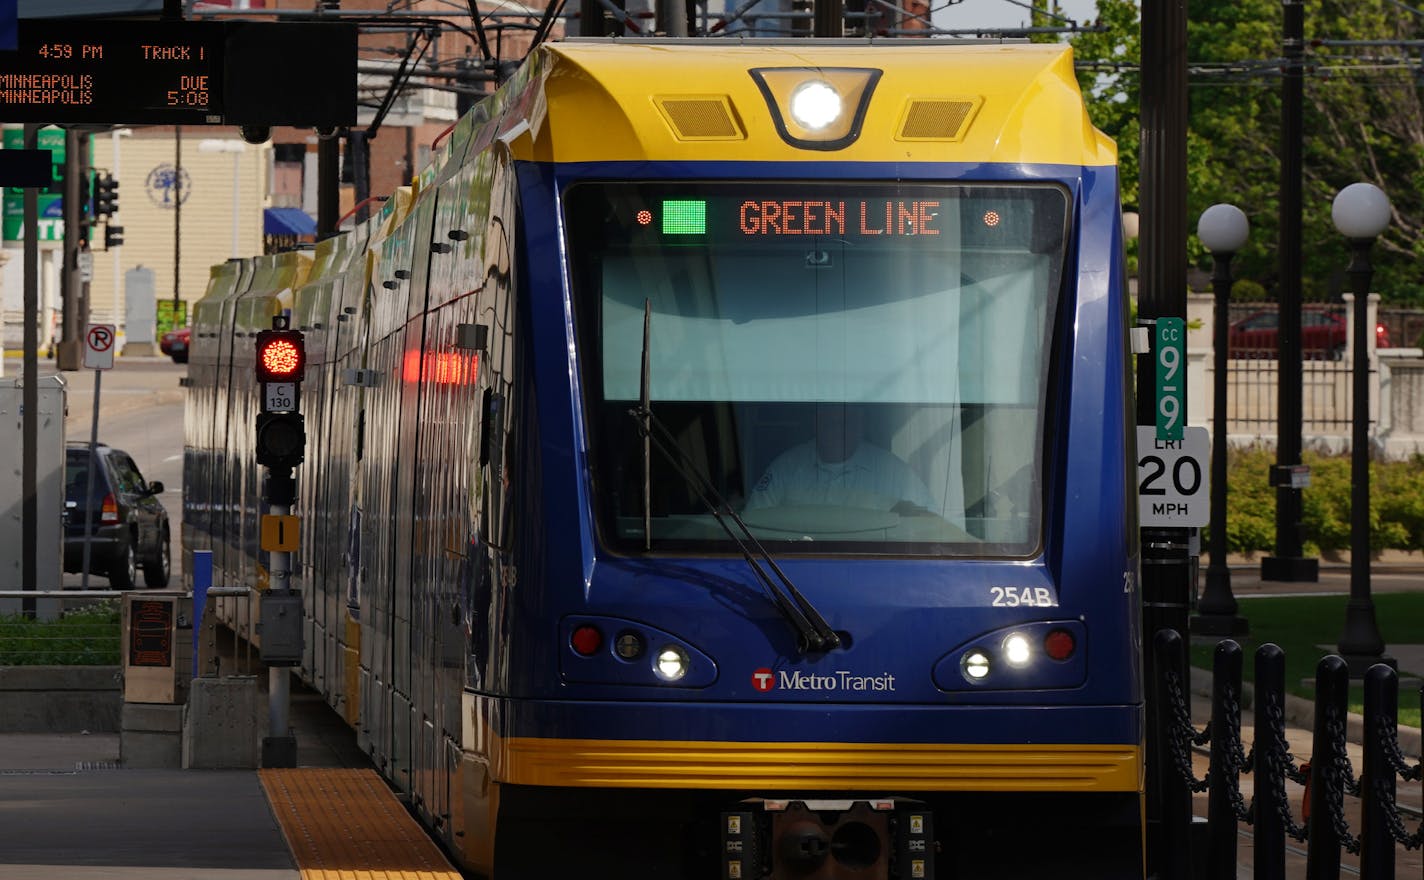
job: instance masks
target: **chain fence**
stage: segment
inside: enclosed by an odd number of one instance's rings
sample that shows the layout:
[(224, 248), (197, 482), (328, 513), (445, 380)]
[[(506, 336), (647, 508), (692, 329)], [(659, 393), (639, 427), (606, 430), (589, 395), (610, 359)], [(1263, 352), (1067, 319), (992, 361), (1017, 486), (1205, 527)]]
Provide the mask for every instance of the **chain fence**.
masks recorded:
[[(1307, 878), (1331, 880), (1340, 877), (1342, 852), (1360, 856), (1358, 874), (1366, 880), (1394, 880), (1397, 848), (1418, 849), (1424, 844), (1424, 825), (1408, 829), (1396, 798), (1398, 782), (1417, 783), (1424, 780), (1424, 767), (1406, 757), (1399, 743), (1397, 717), (1399, 682), (1395, 670), (1380, 663), (1365, 674), (1363, 765), (1357, 778), (1347, 747), (1348, 665), (1338, 656), (1323, 657), (1316, 669), (1316, 696), (1311, 761), (1297, 764), (1290, 751), (1284, 715), (1284, 653), (1274, 644), (1261, 645), (1255, 656), (1255, 738), (1249, 753), (1242, 738), (1242, 650), (1233, 640), (1219, 642), (1214, 652), (1211, 716), (1201, 732), (1192, 725), (1185, 682), (1187, 673), (1185, 645), (1179, 633), (1164, 629), (1153, 638), (1156, 665), (1154, 731), (1163, 757), (1159, 775), (1163, 823), (1192, 823), (1192, 793), (1208, 792), (1206, 853), (1191, 853), (1192, 837), (1185, 828), (1164, 828), (1159, 851), (1149, 860), (1165, 868), (1163, 877), (1174, 876), (1171, 865), (1205, 864), (1207, 880), (1228, 880), (1237, 876), (1236, 849), (1241, 824), (1252, 826), (1254, 875), (1259, 880), (1284, 880), (1287, 837), (1307, 844)], [(1207, 774), (1199, 779), (1192, 768), (1192, 747), (1210, 744)], [(1345, 798), (1359, 800), (1359, 828), (1350, 827)], [(1301, 818), (1297, 821), (1287, 785), (1300, 786)], [(1254, 783), (1249, 803), (1241, 790), (1241, 775), (1252, 774)]]

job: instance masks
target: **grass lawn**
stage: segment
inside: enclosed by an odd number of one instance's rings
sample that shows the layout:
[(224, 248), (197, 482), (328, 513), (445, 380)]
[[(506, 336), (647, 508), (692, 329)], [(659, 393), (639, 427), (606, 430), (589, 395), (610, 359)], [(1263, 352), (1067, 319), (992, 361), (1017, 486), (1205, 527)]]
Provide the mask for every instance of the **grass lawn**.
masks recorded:
[[(1303, 597), (1253, 597), (1239, 600), (1239, 614), (1249, 622), (1250, 635), (1241, 641), (1243, 651), (1243, 678), (1249, 682), (1254, 678), (1254, 652), (1259, 645), (1273, 642), (1285, 653), (1285, 684), (1288, 692), (1312, 700), (1316, 697), (1313, 689), (1302, 685), (1302, 679), (1314, 679), (1316, 665), (1321, 657), (1333, 653), (1344, 626), (1347, 596), (1307, 596)], [(1424, 593), (1389, 593), (1373, 595), (1378, 624), (1388, 652), (1391, 644), (1424, 644)], [(1417, 691), (1407, 688), (1400, 696), (1399, 724), (1420, 727), (1420, 703)], [(1212, 644), (1193, 644), (1190, 653), (1190, 663), (1198, 668), (1211, 669)], [(1358, 685), (1352, 685), (1349, 711), (1361, 713), (1363, 705), (1363, 689)]]

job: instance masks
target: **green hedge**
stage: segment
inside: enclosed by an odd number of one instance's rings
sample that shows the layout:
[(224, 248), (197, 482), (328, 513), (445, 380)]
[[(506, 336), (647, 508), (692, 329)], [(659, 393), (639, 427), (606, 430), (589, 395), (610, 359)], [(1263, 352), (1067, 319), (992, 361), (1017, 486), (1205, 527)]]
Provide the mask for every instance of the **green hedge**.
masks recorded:
[(20, 614), (0, 615), (0, 666), (55, 665), (117, 665), (120, 661), (120, 610), (116, 600), (108, 600), (88, 607), (71, 610), (56, 620), (39, 620), (27, 618)]
[[(1371, 550), (1376, 553), (1386, 549), (1415, 550), (1424, 546), (1424, 459), (1417, 455), (1406, 461), (1370, 462), (1370, 516)], [(1230, 553), (1268, 552), (1274, 549), (1275, 527), (1275, 489), (1268, 485), (1268, 470), (1274, 463), (1275, 451), (1264, 447), (1233, 448), (1228, 455), (1228, 495), (1227, 542)], [(1311, 484), (1302, 494), (1306, 551), (1312, 555), (1348, 550), (1350, 544), (1351, 488), (1351, 463), (1349, 455), (1325, 456), (1306, 451), (1301, 458), (1310, 468)]]

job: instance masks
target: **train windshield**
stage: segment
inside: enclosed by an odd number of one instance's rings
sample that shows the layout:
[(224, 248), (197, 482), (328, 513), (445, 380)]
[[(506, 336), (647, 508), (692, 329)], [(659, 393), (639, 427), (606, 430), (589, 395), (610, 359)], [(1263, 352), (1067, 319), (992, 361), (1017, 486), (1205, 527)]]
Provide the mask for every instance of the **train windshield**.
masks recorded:
[(646, 458), (637, 416), (643, 385), (645, 307), (649, 310), (647, 355), (650, 411), (689, 465), (710, 483), (761, 541), (779, 554), (871, 553), (1023, 557), (1040, 547), (1043, 496), (1041, 485), (1049, 343), (1065, 262), (1069, 196), (1059, 186), (1038, 184), (618, 182), (576, 184), (564, 197), (582, 387), (600, 535), (615, 550), (681, 552), (734, 549), (692, 480), (656, 447)]

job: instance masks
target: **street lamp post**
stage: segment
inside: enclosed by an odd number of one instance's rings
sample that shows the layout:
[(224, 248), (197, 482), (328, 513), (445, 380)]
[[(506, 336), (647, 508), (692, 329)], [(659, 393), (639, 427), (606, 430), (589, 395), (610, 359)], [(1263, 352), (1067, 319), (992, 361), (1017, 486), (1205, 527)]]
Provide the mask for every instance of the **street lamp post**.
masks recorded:
[(1237, 615), (1238, 605), (1232, 593), (1230, 571), (1227, 565), (1226, 511), (1227, 499), (1227, 370), (1229, 335), (1230, 261), (1249, 238), (1249, 223), (1244, 213), (1234, 205), (1218, 204), (1207, 208), (1199, 218), (1197, 235), (1213, 257), (1214, 324), (1213, 333), (1214, 356), (1212, 446), (1210, 470), (1210, 533), (1208, 551), (1210, 560), (1206, 573), (1206, 586), (1198, 607), (1198, 614), (1191, 622), (1191, 631), (1208, 635), (1246, 635), (1248, 628), (1246, 620)]
[(1369, 339), (1367, 307), (1372, 270), (1369, 254), (1375, 239), (1388, 227), (1391, 211), (1389, 199), (1379, 188), (1367, 183), (1353, 183), (1339, 192), (1332, 205), (1332, 219), (1337, 229), (1350, 240), (1352, 256), (1348, 271), (1354, 296), (1352, 401), (1351, 504), (1351, 545), (1350, 596), (1346, 609), (1345, 627), (1337, 647), (1348, 664), (1352, 677), (1362, 677), (1369, 667), (1380, 662), (1395, 663), (1383, 654), (1384, 642), (1378, 628), (1371, 592), (1370, 573), (1369, 507)]
[(1303, 370), (1301, 341), (1302, 263), (1302, 178), (1303, 154), (1304, 0), (1283, 0), (1281, 115), (1279, 234), (1280, 283), (1279, 296), (1276, 466), (1271, 469), (1270, 485), (1276, 487), (1275, 554), (1261, 558), (1261, 576), (1265, 581), (1318, 582), (1318, 559), (1305, 556), (1303, 548), (1301, 463), (1303, 410)]

